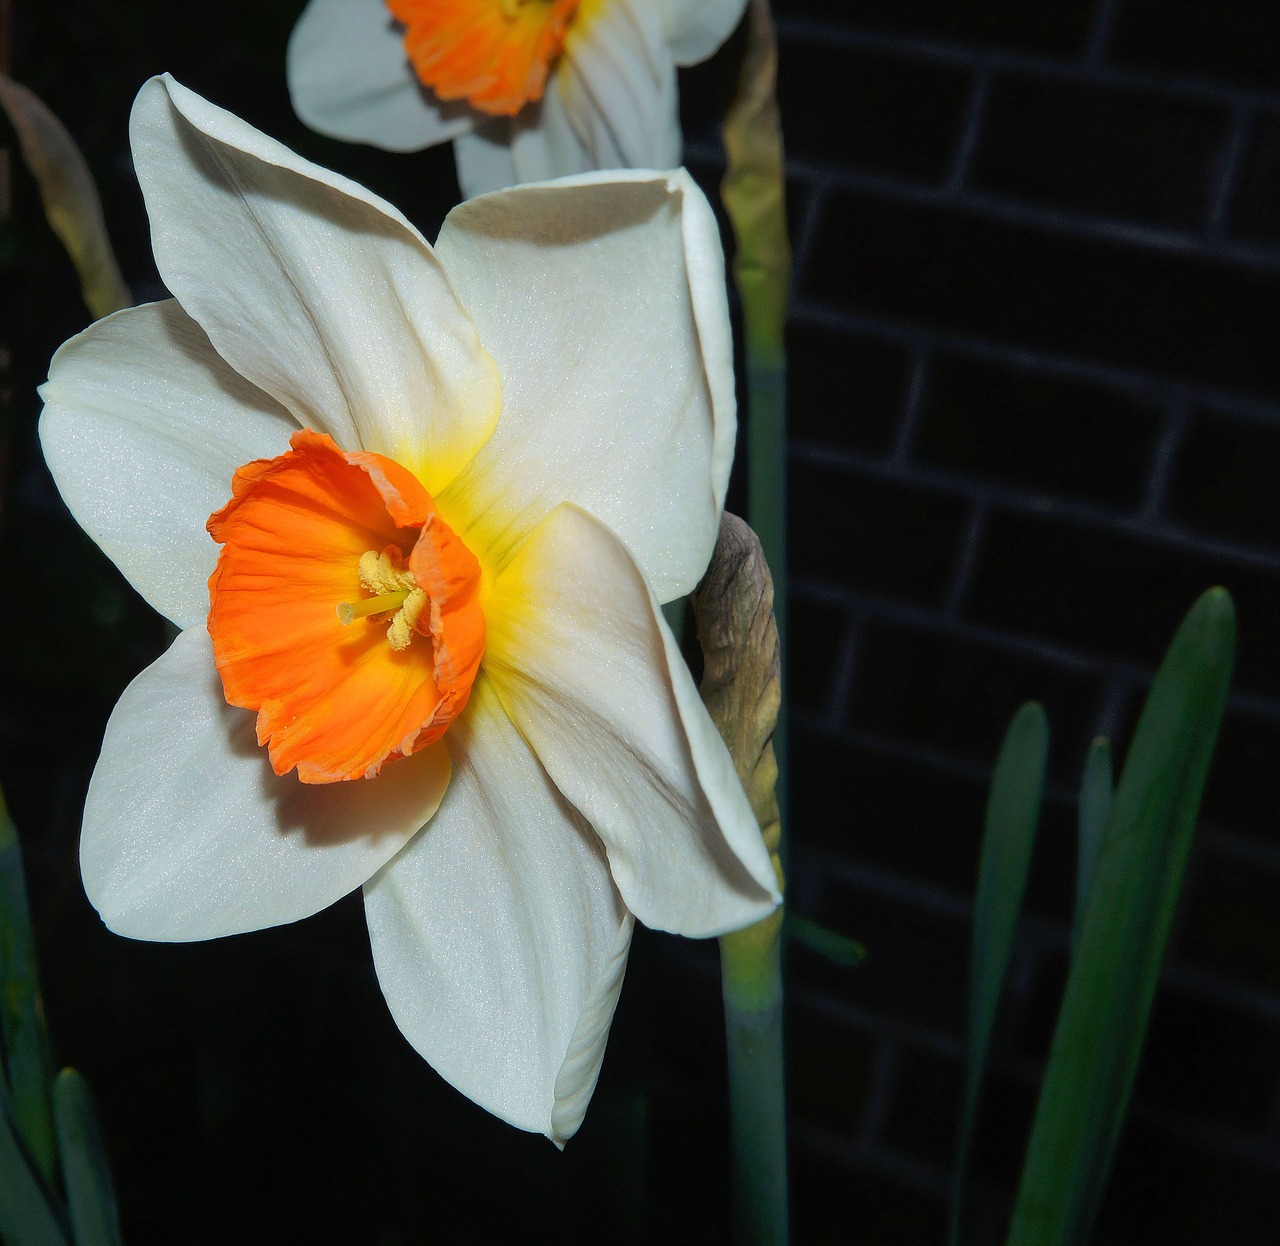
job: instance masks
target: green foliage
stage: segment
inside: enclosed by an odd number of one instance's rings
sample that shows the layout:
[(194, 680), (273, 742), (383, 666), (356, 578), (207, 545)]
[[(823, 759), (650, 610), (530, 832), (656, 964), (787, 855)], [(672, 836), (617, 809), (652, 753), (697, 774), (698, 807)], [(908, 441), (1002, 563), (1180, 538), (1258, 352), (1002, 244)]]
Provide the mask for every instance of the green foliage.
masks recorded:
[(954, 1177), (950, 1239), (954, 1244), (958, 1238), (963, 1189), (976, 1121), (978, 1104), (999, 999), (1013, 947), (1042, 802), (1049, 743), (1049, 727), (1043, 708), (1033, 701), (1021, 707), (1008, 728), (993, 774), (986, 814), (975, 906), (970, 995), (969, 1044), (961, 1131)]
[[(1235, 608), (1224, 589), (1206, 591), (1183, 620), (1153, 681), (1118, 786), (1113, 792), (1111, 748), (1105, 739), (1094, 740), (1087, 759), (1079, 797), (1077, 891), (1069, 975), (1031, 1133), (1008, 1240), (1009, 1246), (1084, 1246), (1094, 1226), (1132, 1086), (1229, 686), (1235, 647)], [(1033, 702), (1020, 708), (1009, 729), (992, 779), (976, 898), (970, 1010), (970, 1047), (952, 1207), (951, 1242), (958, 1241), (963, 1187), (994, 1020), (1023, 897), (1043, 788), (1049, 734), (1043, 713)]]
[[(20, 849), (12, 822), (0, 796), (0, 1057), (0, 1238), (17, 1246), (121, 1246), (115, 1200), (103, 1142), (86, 1083), (75, 1070), (65, 1069), (50, 1086), (50, 1062), (43, 1022), (33, 938)], [(66, 1192), (69, 1217), (58, 1197), (58, 1178)]]
[(0, 797), (0, 1009), (0, 1038), (2, 1042), (4, 1103), (17, 1139), (45, 1183), (55, 1181), (56, 1148), (49, 1090), (50, 1068), (41, 1008), (37, 970), (21, 854), (14, 827)]
[(120, 1246), (120, 1236), (115, 1196), (100, 1128), (87, 1083), (75, 1069), (66, 1068), (60, 1073), (54, 1083), (53, 1094), (57, 1132), (61, 1155), (63, 1180), (75, 1240), (78, 1246)]
[(1113, 798), (1113, 766), (1109, 741), (1101, 737), (1093, 741), (1087, 757), (1079, 795), (1078, 812), (1078, 849), (1076, 891), (1072, 939), (1073, 947), (1078, 941), (1099, 854), (1103, 835)]
[(1104, 825), (1087, 888), (1067, 984), (1038, 1105), (1009, 1237), (1010, 1246), (1070, 1246), (1087, 1242), (1099, 1206), (1139, 1060), (1148, 1017), (1196, 823), (1200, 802), (1227, 695), (1235, 648), (1235, 611), (1227, 593), (1219, 588), (1204, 593), (1181, 625), (1155, 678)]
[(784, 935), (830, 962), (844, 968), (856, 968), (867, 956), (867, 948), (858, 941), (788, 908), (784, 915)]

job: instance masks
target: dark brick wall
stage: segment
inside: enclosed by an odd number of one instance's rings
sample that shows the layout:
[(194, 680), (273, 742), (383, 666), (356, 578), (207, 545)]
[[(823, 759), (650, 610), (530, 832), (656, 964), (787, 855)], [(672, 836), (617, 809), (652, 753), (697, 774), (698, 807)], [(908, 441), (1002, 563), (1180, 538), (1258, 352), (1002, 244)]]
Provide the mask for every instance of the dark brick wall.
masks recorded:
[[(1218, 580), (1240, 603), (1241, 663), (1136, 1097), (1098, 1237), (1100, 1246), (1273, 1242), (1280, 1227), (1280, 665), (1280, 349), (1280, 8), (1259, 0), (777, 0), (797, 279), (792, 326), (791, 896), (797, 908), (865, 941), (871, 955), (857, 971), (839, 970), (797, 947), (789, 969), (796, 1242), (935, 1246), (942, 1242), (962, 1063), (971, 893), (989, 770), (1005, 724), (1023, 698), (1040, 697), (1052, 718), (1051, 785), (975, 1160), (974, 1246), (1000, 1239), (1062, 980), (1074, 868), (1072, 795), (1090, 736), (1104, 730), (1123, 748), (1152, 667), (1192, 598)], [(537, 1224), (576, 1240), (722, 1243), (728, 1218), (723, 1057), (713, 946), (641, 933), (589, 1125), (563, 1157), (487, 1118), (420, 1068), (385, 1017), (364, 946), (358, 900), (295, 927), (189, 949), (132, 944), (103, 932), (76, 882), (75, 830), (99, 734), (119, 687), (164, 645), (160, 629), (63, 516), (34, 446), (35, 387), (55, 346), (84, 323), (72, 277), (30, 191), (15, 180), (19, 233), (2, 300), (22, 423), (11, 441), (2, 580), (18, 601), (68, 570), (96, 625), (87, 631), (73, 613), (12, 611), (5, 653), (0, 775), (24, 833), (53, 1034), (100, 1095), (131, 1242), (397, 1239), (386, 1223), (431, 1224), (456, 1240), (498, 1239)], [(139, 294), (156, 294), (145, 221), (123, 141), (130, 99), (146, 74), (166, 70), (290, 144), (387, 195), (433, 235), (456, 192), (446, 149), (408, 160), (316, 138), (291, 117), (281, 73), (284, 41), (302, 0), (211, 6), (15, 6), (15, 72), (44, 95), (87, 148), (127, 275)], [(721, 162), (713, 125), (726, 57), (684, 76), (690, 166), (711, 183)], [(649, 1142), (634, 1155), (608, 1150), (624, 1109)]]
[[(1280, 309), (1280, 17), (1272, 4), (1137, 0), (971, 1), (776, 0), (796, 271), (791, 327), (791, 894), (796, 907), (866, 942), (870, 959), (851, 973), (793, 953), (790, 1020), (796, 1220), (800, 1241), (941, 1242), (962, 1074), (970, 903), (988, 773), (1006, 723), (1022, 699), (1040, 698), (1052, 721), (1051, 789), (977, 1153), (973, 1241), (1000, 1241), (1063, 979), (1074, 866), (1074, 790), (1091, 736), (1109, 732), (1123, 749), (1152, 669), (1183, 612), (1211, 582), (1229, 586), (1241, 611), (1238, 674), (1131, 1116), (1097, 1237), (1101, 1244), (1271, 1243), (1280, 1229), (1280, 781)], [(721, 164), (715, 131), (704, 122), (691, 133), (690, 165), (712, 183)]]

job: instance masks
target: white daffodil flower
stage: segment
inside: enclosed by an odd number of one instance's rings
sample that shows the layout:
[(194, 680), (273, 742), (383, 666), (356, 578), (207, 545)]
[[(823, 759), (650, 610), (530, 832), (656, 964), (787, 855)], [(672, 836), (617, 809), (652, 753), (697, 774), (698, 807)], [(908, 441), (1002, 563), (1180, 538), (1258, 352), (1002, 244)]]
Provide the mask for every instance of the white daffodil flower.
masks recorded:
[(739, 23), (747, 0), (311, 0), (295, 27), (288, 47), (287, 76), (295, 111), (311, 128), (335, 138), (366, 142), (393, 151), (412, 151), (453, 139), (461, 189), (466, 197), (526, 182), (609, 168), (668, 168), (681, 163), (682, 142), (677, 113), (676, 67), (696, 64), (711, 56)]
[(734, 440), (733, 372), (720, 247), (709, 205), (683, 172), (596, 175), (485, 196), (453, 211), (433, 249), (397, 211), (357, 185), (311, 164), (166, 77), (143, 86), (130, 129), (160, 273), (175, 299), (115, 313), (61, 347), (45, 385), (41, 435), (49, 467), (73, 515), (155, 608), (183, 629), (169, 650), (128, 687), (112, 715), (86, 801), (80, 860), (87, 894), (111, 930), (138, 939), (188, 941), (302, 919), (362, 886), (376, 970), (394, 1018), (410, 1042), (452, 1085), (507, 1121), (563, 1143), (578, 1128), (597, 1077), (636, 918), (655, 928), (706, 937), (760, 919), (780, 898), (752, 812), (658, 608), (696, 585), (714, 545)]

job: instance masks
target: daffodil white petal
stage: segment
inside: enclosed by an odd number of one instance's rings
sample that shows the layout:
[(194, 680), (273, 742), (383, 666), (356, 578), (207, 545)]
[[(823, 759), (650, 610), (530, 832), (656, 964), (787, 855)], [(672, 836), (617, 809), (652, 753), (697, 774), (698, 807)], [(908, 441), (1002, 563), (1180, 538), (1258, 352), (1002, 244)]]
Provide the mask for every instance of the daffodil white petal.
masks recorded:
[(591, 155), (568, 120), (554, 84), (558, 70), (553, 70), (542, 102), (525, 107), (517, 117), (486, 118), (470, 133), (457, 137), (454, 146), (459, 184), (465, 199), (517, 185), (588, 172), (596, 168)]
[(454, 138), (472, 128), (476, 115), (467, 105), (449, 105), (437, 100), (415, 77), (405, 51), (402, 27), (394, 20), (383, 0), (310, 0), (294, 28), (287, 47), (286, 74), (292, 102), (297, 115), (314, 130), (339, 139), (366, 142), (391, 151), (412, 151)]
[(611, 0), (572, 28), (562, 57), (547, 91), (545, 114), (560, 108), (585, 152), (584, 169), (637, 168), (670, 168), (681, 163), (682, 140), (677, 113), (675, 66), (664, 39), (662, 7), (651, 0)]
[(482, 673), (464, 715), (447, 734), (455, 765), (449, 789), (433, 821), (365, 887), (366, 914), (378, 978), (396, 1023), (412, 1045), (451, 1084), (503, 1120), (562, 1142), (577, 1128), (599, 1072), (605, 1042), (624, 971), (633, 921), (616, 892), (600, 842), (554, 787), (507, 716)]
[(329, 433), (346, 449), (363, 448), (390, 456), (416, 472), (430, 492), (441, 490), (490, 435), (502, 406), (499, 376), (430, 247), (397, 211), (355, 184), (314, 166), (238, 119), (164, 77), (142, 87), (130, 121), (133, 154), (152, 224), (155, 259), (167, 285), (230, 365), (281, 403), (302, 423)]
[(101, 320), (59, 348), (41, 393), (46, 405), (39, 424), (43, 452), (60, 493), (74, 517), (151, 605), (181, 628), (200, 623), (209, 611), (207, 580), (214, 567), (218, 548), (203, 528), (209, 515), (227, 502), (233, 471), (246, 462), (283, 453), (297, 424), (279, 404), (234, 372), (214, 351), (203, 331), (172, 301), (126, 309)]
[(585, 816), (605, 843), (613, 876), (629, 909), (646, 925), (692, 936), (716, 935), (764, 917), (778, 901), (775, 876), (757, 824), (727, 752), (707, 714), (660, 609), (626, 549), (597, 519), (567, 504), (550, 514), (496, 579), (487, 637), (486, 668), (506, 709), (562, 793)]
[(399, 851), (435, 811), (448, 784), (450, 767), (446, 747), (437, 744), (388, 768), (377, 781), (305, 786), (292, 775), (277, 777), (255, 739), (254, 714), (226, 704), (204, 627), (181, 633), (169, 650), (130, 684), (113, 711), (87, 796), (80, 850), (81, 871), (87, 895), (111, 930), (130, 937), (164, 942), (204, 939), (287, 923), (315, 913), (362, 884)]
[(600, 517), (625, 542), (662, 601), (694, 588), (713, 550), (733, 452), (735, 420), (733, 365), (719, 236), (707, 200), (682, 170), (668, 174), (611, 172), (484, 196), (451, 211), (436, 248), (503, 376), (505, 410), (495, 434), (449, 488), (449, 514), (474, 516), (464, 535), (473, 548), (499, 565), (554, 505), (573, 500)]
[(549, 75), (543, 99), (512, 118), (491, 118), (454, 142), (460, 185), (466, 198), (508, 187), (603, 169), (628, 168), (668, 168), (680, 164), (682, 143), (677, 114), (674, 62), (663, 40), (661, 12), (649, 2), (613, 0), (573, 28), (565, 49)]
[(713, 55), (740, 23), (747, 0), (665, 0), (667, 13), (666, 24), (666, 38), (677, 64), (683, 66), (698, 64)]
[(522, 178), (517, 171), (512, 135), (514, 123), (508, 118), (486, 119), (472, 131), (454, 139), (454, 154), (459, 186), (464, 200), (513, 186), (524, 180), (545, 180), (553, 176), (544, 154), (537, 175), (532, 178)]

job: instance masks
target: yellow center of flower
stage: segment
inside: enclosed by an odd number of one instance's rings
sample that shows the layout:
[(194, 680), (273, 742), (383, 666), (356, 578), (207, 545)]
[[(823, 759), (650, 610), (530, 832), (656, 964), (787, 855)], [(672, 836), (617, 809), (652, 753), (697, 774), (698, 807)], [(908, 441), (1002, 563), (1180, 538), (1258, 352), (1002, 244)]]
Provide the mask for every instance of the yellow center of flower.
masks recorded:
[(582, 0), (385, 0), (391, 12), (405, 28), (405, 49), (419, 79), (443, 101), (464, 100), (476, 109), (494, 115), (514, 116), (528, 103), (541, 99), (550, 67), (563, 48), (570, 22)]
[(210, 585), (209, 631), (227, 702), (257, 711), (257, 736), (278, 775), (296, 769), (302, 782), (328, 782), (376, 775), (383, 764), (438, 740), (465, 706), (484, 651), (485, 623), (479, 600), (480, 568), (476, 559), (439, 514), (434, 501), (412, 473), (388, 458), (367, 452), (344, 452), (326, 436), (302, 429), (286, 454), (240, 467), (233, 481), (233, 499), (208, 520), (209, 533), (223, 546)]

